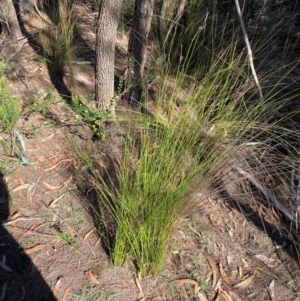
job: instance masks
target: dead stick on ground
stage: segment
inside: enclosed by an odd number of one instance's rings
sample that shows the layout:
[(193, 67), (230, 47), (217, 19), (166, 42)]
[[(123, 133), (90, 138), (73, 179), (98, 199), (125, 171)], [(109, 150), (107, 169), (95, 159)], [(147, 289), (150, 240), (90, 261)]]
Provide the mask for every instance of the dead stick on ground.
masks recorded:
[(73, 230), (75, 234), (79, 237), (81, 237), (79, 233), (73, 229), (73, 227), (61, 217), (60, 216), (59, 214), (58, 214), (49, 207), (45, 202), (41, 201), (46, 207), (49, 211), (57, 217), (64, 223)]
[(88, 243), (84, 241), (79, 233), (67, 222), (58, 214), (53, 210), (43, 201), (41, 201), (49, 211), (55, 215), (57, 217), (71, 229), (72, 229), (77, 236), (83, 240), (83, 241), (89, 248), (95, 259), (95, 256), (96, 258), (95, 254)]
[(269, 189), (265, 187), (249, 173), (236, 166), (235, 167), (235, 168), (238, 172), (239, 173), (246, 178), (258, 189), (264, 194), (267, 199), (271, 201), (274, 206), (279, 210), (288, 218), (293, 222), (296, 223), (296, 221), (294, 217), (276, 198), (269, 190)]
[(37, 216), (35, 217), (19, 217), (4, 223), (2, 224), (6, 226), (21, 221), (28, 221), (38, 219), (42, 219), (42, 217)]

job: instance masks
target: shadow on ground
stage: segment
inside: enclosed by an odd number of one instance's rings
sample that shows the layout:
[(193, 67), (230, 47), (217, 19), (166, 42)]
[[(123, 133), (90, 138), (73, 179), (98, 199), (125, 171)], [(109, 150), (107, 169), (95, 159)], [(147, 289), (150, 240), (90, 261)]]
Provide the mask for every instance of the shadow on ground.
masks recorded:
[(31, 260), (29, 256), (26, 255), (21, 247), (10, 234), (5, 227), (5, 224), (8, 224), (7, 220), (10, 215), (9, 208), (10, 199), (6, 184), (3, 177), (3, 175), (0, 171), (0, 219), (1, 223), (0, 228), (0, 300), (19, 301), (55, 301), (57, 300), (53, 295), (51, 290)]
[[(295, 264), (299, 266), (300, 262), (300, 247), (298, 229), (296, 225), (288, 221), (286, 217), (269, 203), (270, 201), (262, 197), (260, 198), (255, 198), (255, 201), (244, 200), (242, 197), (238, 199), (232, 196), (226, 190), (222, 190), (220, 195), (232, 209), (239, 211), (260, 230), (268, 235), (274, 245), (276, 250), (283, 250), (288, 255), (295, 260)], [(276, 211), (277, 223), (271, 222), (269, 216), (273, 215)], [(264, 210), (264, 214), (258, 212)]]

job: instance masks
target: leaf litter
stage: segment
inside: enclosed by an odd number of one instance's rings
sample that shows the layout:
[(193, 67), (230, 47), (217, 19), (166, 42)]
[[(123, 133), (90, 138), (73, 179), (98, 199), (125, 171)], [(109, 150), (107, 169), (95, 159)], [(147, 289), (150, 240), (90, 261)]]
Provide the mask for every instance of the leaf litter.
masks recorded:
[[(195, 222), (193, 226), (189, 224), (184, 228), (180, 228), (180, 222), (178, 227), (185, 235), (175, 232), (170, 243), (181, 243), (176, 249), (184, 259), (179, 260), (177, 265), (165, 265), (170, 268), (170, 275), (180, 282), (187, 285), (176, 285), (177, 297), (171, 297), (166, 285), (161, 286), (165, 281), (162, 275), (158, 280), (150, 279), (143, 279), (143, 288), (138, 277), (133, 277), (134, 282), (127, 281), (132, 278), (132, 271), (125, 268), (125, 272), (120, 273), (124, 268), (111, 268), (106, 255), (101, 249), (101, 238), (94, 235), (98, 233), (92, 224), (87, 221), (85, 226), (77, 226), (76, 221), (72, 222), (71, 217), (68, 213), (74, 202), (80, 203), (79, 199), (71, 198), (61, 203), (67, 191), (53, 197), (57, 190), (67, 188), (73, 179), (73, 175), (62, 176), (57, 174), (56, 181), (62, 185), (52, 185), (42, 166), (40, 175), (36, 171), (37, 166), (30, 166), (20, 172), (20, 176), (31, 184), (42, 175), (44, 184), (36, 192), (35, 200), (41, 198), (42, 202), (37, 202), (33, 200), (30, 206), (35, 214), (42, 211), (46, 207), (56, 218), (53, 225), (66, 232), (70, 229), (79, 229), (74, 232), (79, 240), (79, 252), (71, 251), (63, 253), (56, 239), (57, 235), (53, 235), (51, 244), (54, 248), (46, 248), (50, 236), (38, 236), (40, 239), (39, 244), (25, 251), (34, 256), (38, 251), (50, 254), (44, 258), (50, 267), (58, 258), (69, 263), (60, 268), (56, 266), (56, 274), (44, 271), (43, 276), (51, 283), (56, 283), (58, 273), (64, 276), (64, 280), (61, 284), (61, 288), (56, 290), (61, 299), (65, 293), (69, 296), (74, 291), (80, 290), (84, 287), (88, 288), (91, 283), (100, 287), (108, 287), (115, 292), (122, 293), (119, 297), (126, 301), (131, 301), (132, 292), (136, 293), (136, 300), (147, 299), (150, 295), (154, 298), (163, 297), (163, 300), (177, 300), (180, 292), (187, 292), (191, 286), (193, 292), (189, 301), (196, 295), (200, 301), (213, 301), (218, 295), (221, 300), (239, 300), (247, 300), (245, 290), (252, 291), (254, 282), (256, 291), (259, 287), (259, 299), (268, 296), (271, 301), (269, 284), (257, 286), (256, 281), (259, 271), (251, 270), (258, 262), (263, 264), (270, 269), (279, 267), (277, 261), (270, 257), (272, 246), (251, 249), (251, 236), (261, 240), (261, 234), (253, 230), (242, 214), (236, 211), (234, 217), (237, 226), (231, 225), (230, 220), (223, 224), (224, 208), (220, 203), (212, 199), (208, 202), (201, 201), (201, 205), (197, 207), (202, 213), (193, 215)], [(28, 221), (41, 219), (41, 216), (22, 216), (24, 206), (22, 198), (18, 198), (31, 186), (25, 182), (18, 186), (13, 193), (19, 194), (15, 199), (15, 219), (4, 226), (18, 222), (18, 226)], [(93, 249), (93, 260), (104, 263), (104, 267), (99, 276), (91, 272), (91, 265), (93, 261), (86, 261), (80, 253), (89, 254)], [(202, 277), (190, 279), (187, 270), (200, 269)], [(222, 227), (228, 229), (227, 225), (236, 230), (233, 239), (223, 232)], [(24, 227), (28, 233), (34, 234), (34, 227), (40, 225), (36, 222)], [(198, 261), (202, 257), (203, 263), (198, 267), (193, 258), (197, 254)], [(253, 235), (245, 236), (242, 232), (246, 227)], [(202, 290), (200, 283), (204, 280), (207, 284), (206, 290)], [(250, 257), (243, 251), (248, 249), (255, 255)], [(45, 234), (54, 233), (46, 231), (47, 217), (44, 224)], [(53, 178), (54, 168), (49, 171), (49, 177)], [(126, 281), (127, 286), (113, 284)], [(288, 292), (281, 288), (287, 298), (289, 298)], [(213, 221), (213, 227), (209, 222), (209, 216)], [(70, 264), (76, 257), (76, 264)], [(59, 214), (52, 210), (55, 206)], [(244, 274), (248, 267), (248, 272), (245, 278)], [(261, 273), (260, 278), (268, 276)], [(230, 207), (226, 206), (225, 210), (230, 211)], [(32, 174), (23, 173), (31, 170)], [(73, 266), (72, 270), (68, 270), (69, 266)], [(240, 243), (243, 247), (236, 248)], [(63, 144), (62, 140), (56, 144)], [(51, 157), (48, 153), (44, 157)], [(70, 259), (63, 259), (68, 255)], [(202, 221), (208, 221), (205, 225)], [(41, 261), (41, 267), (45, 264)], [(40, 207), (35, 207), (40, 203)], [(195, 235), (190, 235), (191, 231)], [(40, 261), (35, 261), (37, 265)], [(224, 267), (226, 262), (226, 271)]]

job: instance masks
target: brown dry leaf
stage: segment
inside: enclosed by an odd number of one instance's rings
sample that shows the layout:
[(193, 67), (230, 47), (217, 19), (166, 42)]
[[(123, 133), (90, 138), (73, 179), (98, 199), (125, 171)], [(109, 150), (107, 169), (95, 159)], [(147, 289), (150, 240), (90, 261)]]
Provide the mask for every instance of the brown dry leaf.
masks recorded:
[(49, 167), (43, 170), (46, 172), (51, 170), (57, 167), (60, 163), (67, 162), (72, 162), (75, 160), (71, 158), (72, 159), (64, 159), (60, 160), (56, 163), (50, 167)]
[(219, 290), (220, 295), (227, 301), (233, 301), (233, 300), (229, 294), (220, 287)]
[(280, 218), (275, 210), (273, 206), (271, 208), (273, 216), (276, 216), (274, 217), (278, 220), (280, 220)]
[(179, 279), (172, 281), (175, 283), (181, 283), (190, 284), (194, 285), (194, 291), (195, 295), (197, 295), (199, 286), (198, 282), (194, 280), (187, 278), (183, 278), (185, 279)]
[(62, 298), (62, 301), (67, 301), (67, 298), (70, 291), (72, 287), (71, 284), (65, 291)]
[(67, 187), (69, 185), (73, 178), (73, 175), (69, 175), (71, 176), (64, 182), (63, 187)]
[(214, 288), (213, 286), (213, 289), (215, 292), (220, 289), (218, 288), (221, 288), (222, 280), (222, 278), (219, 278), (215, 286)]
[(21, 185), (24, 185), (25, 183), (24, 179), (22, 178), (24, 177), (19, 177), (19, 181)]
[(56, 205), (66, 194), (67, 193), (63, 193), (63, 194), (56, 198), (52, 201), (50, 202), (49, 206), (52, 207)]
[(201, 234), (195, 229), (191, 226), (188, 226), (191, 231), (195, 234), (201, 239), (203, 238)]
[(8, 266), (2, 262), (0, 260), (0, 266), (5, 270), (9, 272), (13, 272), (13, 270)]
[(85, 240), (94, 232), (95, 228), (92, 229), (85, 234), (87, 235), (85, 235), (83, 240)]
[(23, 184), (19, 186), (14, 188), (12, 191), (15, 192), (22, 190), (27, 189), (29, 188), (31, 184), (27, 183), (25, 184)]
[(53, 159), (60, 156), (64, 156), (65, 155), (61, 153), (57, 153), (59, 154), (56, 154), (48, 158), (46, 157), (44, 157), (42, 155), (41, 160), (43, 158), (43, 160), (39, 162), (41, 163), (47, 160), (47, 161), (51, 161)]
[(276, 224), (274, 223), (273, 219), (271, 220), (266, 217), (264, 217), (264, 221), (270, 224), (270, 226), (273, 226), (271, 227), (276, 228)]
[(52, 291), (54, 297), (57, 298), (57, 297), (59, 286), (63, 277), (61, 276), (60, 276), (57, 281), (53, 289), (53, 293)]
[(198, 292), (198, 296), (200, 301), (208, 301), (208, 299), (202, 294), (204, 293)]
[(233, 286), (234, 289), (243, 289), (250, 285), (253, 281), (255, 279), (256, 275), (257, 274), (253, 273), (251, 275), (246, 278), (246, 279), (239, 283)]
[(276, 301), (275, 296), (274, 287), (275, 283), (274, 280), (272, 280), (268, 288), (268, 290), (270, 297), (272, 301)]
[(138, 277), (135, 277), (135, 281), (138, 288), (140, 292), (141, 297), (144, 298), (144, 293), (143, 293), (141, 285), (139, 280)]
[(25, 235), (25, 237), (30, 235), (34, 230), (37, 226), (37, 223), (33, 223), (23, 235), (24, 237)]
[(68, 225), (67, 228), (68, 226), (68, 232), (70, 237), (75, 237), (76, 236), (76, 232), (75, 231), (72, 227)]
[(100, 166), (101, 167), (106, 170), (107, 168), (107, 167), (103, 161), (99, 160), (97, 162)]
[(13, 214), (11, 217), (11, 220), (13, 220), (20, 216), (20, 214), (18, 211), (14, 213)]
[(222, 264), (220, 263), (219, 262), (220, 273), (223, 280), (229, 285), (231, 285), (231, 283), (224, 269), (223, 268)]
[(241, 277), (242, 279), (243, 274), (243, 270), (242, 267), (239, 267), (238, 270), (240, 279)]
[(128, 288), (129, 286), (127, 282), (123, 281), (122, 285), (124, 285), (122, 286)]
[(218, 228), (218, 226), (214, 221), (212, 218), (212, 215), (210, 214), (208, 215), (207, 216), (212, 225), (216, 228)]
[[(55, 134), (56, 133), (53, 133), (51, 134), (45, 138), (41, 140), (43, 142), (48, 140), (52, 138)], [(35, 69), (38, 70), (38, 67)], [(35, 71), (34, 70), (34, 72), (35, 72)]]
[(213, 273), (211, 269), (208, 274), (206, 276), (206, 280), (205, 280), (207, 284), (209, 282), (211, 277), (212, 277)]
[(41, 163), (45, 161), (46, 159), (46, 157), (44, 156), (34, 156), (34, 161), (38, 163)]
[(46, 187), (47, 189), (52, 190), (57, 190), (63, 187), (63, 185), (57, 186), (53, 186), (49, 184), (44, 181), (43, 182), (43, 183)]
[(241, 259), (244, 264), (244, 268), (250, 268), (250, 266), (247, 261), (243, 258), (241, 258)]
[(46, 244), (39, 244), (31, 248), (23, 250), (22, 253), (26, 254), (30, 254), (36, 252), (45, 247), (46, 247)]
[(253, 256), (262, 262), (268, 267), (270, 268), (274, 268), (275, 266), (276, 261), (274, 259), (270, 258), (265, 255), (261, 254), (260, 254)]
[(90, 269), (88, 272), (88, 275), (91, 281), (94, 283), (99, 285), (100, 283), (96, 278), (91, 271)]
[(244, 301), (242, 300), (241, 300), (239, 296), (235, 293), (231, 291), (229, 293), (233, 300), (236, 301)]
[(216, 299), (214, 300), (216, 301), (220, 301), (225, 299), (225, 301), (233, 301), (233, 300), (229, 294), (223, 290), (221, 289), (223, 288), (219, 288), (218, 290), (218, 294)]
[(215, 262), (211, 256), (207, 255), (206, 257), (211, 267), (213, 275), (213, 282), (212, 287), (214, 288), (217, 282), (217, 267)]

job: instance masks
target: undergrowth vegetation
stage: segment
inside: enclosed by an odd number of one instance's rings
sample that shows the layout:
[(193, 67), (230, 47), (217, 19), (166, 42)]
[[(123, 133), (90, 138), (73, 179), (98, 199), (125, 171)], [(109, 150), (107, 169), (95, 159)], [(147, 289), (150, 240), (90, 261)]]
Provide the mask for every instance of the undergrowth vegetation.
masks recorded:
[(14, 97), (11, 93), (10, 89), (4, 77), (4, 72), (10, 70), (12, 67), (12, 65), (4, 61), (0, 61), (0, 126), (3, 127), (6, 132), (10, 132), (19, 118), (21, 113), (21, 105), (19, 100)]
[(53, 23), (52, 27), (41, 31), (37, 37), (37, 42), (41, 45), (44, 57), (46, 58), (54, 74), (61, 77), (64, 73), (65, 68), (68, 67), (68, 72), (72, 73), (71, 62), (74, 57), (75, 49), (74, 41), (76, 25), (76, 21), (73, 14), (73, 3), (70, 7), (68, 0), (58, 1), (58, 7), (54, 7), (54, 4), (50, 1), (46, 1), (46, 6), (49, 11), (50, 18)]
[[(155, 114), (129, 114), (124, 127), (124, 115), (118, 124), (118, 115), (115, 120), (120, 132), (125, 133), (122, 154), (113, 160), (113, 169), (101, 161), (101, 152), (95, 143), (88, 152), (77, 147), (79, 154), (93, 179), (93, 186), (101, 203), (110, 216), (109, 223), (101, 210), (93, 208), (102, 227), (102, 234), (109, 240), (109, 251), (114, 265), (120, 265), (128, 260), (132, 261), (143, 276), (150, 274), (158, 275), (164, 264), (169, 239), (175, 225), (182, 216), (188, 213), (191, 206), (191, 195), (196, 190), (208, 185), (211, 189), (222, 190), (222, 185), (234, 179), (228, 175), (233, 173), (243, 180), (239, 194), (246, 193), (253, 184), (264, 197), (277, 200), (278, 193), (275, 188), (258, 181), (269, 175), (273, 177), (277, 187), (289, 180), (286, 174), (291, 171), (298, 144), (298, 134), (286, 126), (289, 115), (282, 115), (280, 109), (288, 107), (299, 94), (299, 90), (288, 93), (283, 82), (289, 82), (289, 74), (283, 61), (281, 61), (283, 67), (275, 70), (266, 64), (260, 64), (258, 77), (264, 92), (264, 99), (260, 98), (250, 71), (248, 58), (238, 26), (234, 20), (219, 19), (217, 12), (213, 10), (199, 21), (195, 15), (191, 15), (185, 32), (178, 34), (171, 30), (169, 47), (165, 47), (164, 43), (156, 45), (159, 55), (167, 49), (171, 49), (164, 64), (154, 67), (153, 60), (149, 66), (149, 73), (158, 72), (159, 84), (155, 97)], [(268, 62), (267, 55), (274, 55), (268, 42), (255, 44)], [(272, 31), (263, 38), (281, 45)], [(144, 91), (144, 106), (151, 102), (149, 93)], [(274, 207), (286, 215), (285, 210), (274, 201)], [(280, 58), (287, 48), (281, 49), (275, 48)], [(199, 5), (193, 11), (201, 12)], [(291, 212), (292, 216), (296, 216), (296, 212)], [(172, 89), (168, 86), (172, 81)]]
[[(288, 174), (299, 171), (296, 165), (299, 145), (299, 133), (293, 127), (294, 102), (299, 96), (299, 83), (291, 75), (296, 63), (288, 54), (294, 47), (289, 35), (283, 39), (278, 26), (270, 26), (262, 32), (256, 32), (250, 35), (259, 81), (263, 91), (263, 98), (260, 97), (250, 69), (248, 56), (238, 21), (232, 8), (223, 3), (222, 9), (214, 4), (208, 9), (195, 0), (188, 2), (184, 17), (178, 10), (179, 1), (169, 1), (169, 5), (153, 23), (151, 52), (147, 68), (149, 86), (156, 86), (154, 96), (145, 86), (142, 107), (147, 113), (125, 111), (111, 119), (108, 113), (84, 106), (77, 97), (73, 95), (70, 104), (79, 118), (90, 126), (98, 138), (105, 139), (101, 126), (110, 123), (117, 129), (118, 137), (124, 139), (118, 151), (107, 154), (110, 160), (103, 162), (103, 151), (96, 140), (90, 141), (88, 148), (73, 144), (78, 153), (78, 158), (81, 163), (78, 172), (82, 188), (89, 193), (92, 189), (98, 201), (90, 203), (100, 234), (107, 240), (108, 250), (114, 265), (121, 265), (131, 260), (144, 277), (149, 274), (158, 275), (163, 268), (167, 254), (169, 240), (176, 224), (195, 204), (191, 202), (194, 191), (208, 187), (212, 193), (220, 192), (229, 185), (238, 185), (237, 195), (251, 193), (254, 186), (260, 197), (265, 198), (279, 212), (295, 225), (299, 224), (297, 217), (297, 206), (286, 207), (277, 200), (289, 195), (293, 183)], [(76, 32), (76, 23), (72, 8), (67, 6), (67, 1), (61, 1), (51, 18), (55, 27), (40, 32), (37, 39), (50, 66), (56, 75), (62, 77), (65, 66), (72, 73), (71, 62), (74, 56), (74, 39)], [(0, 123), (9, 132), (20, 115), (20, 106), (11, 95), (6, 84), (2, 79), (3, 71), (0, 65)], [(32, 111), (42, 110), (38, 103), (30, 107)], [(115, 100), (119, 99), (125, 93), (120, 91)], [(134, 1), (127, 1), (126, 6), (131, 7)], [(265, 182), (266, 177), (271, 177), (273, 181)], [(155, 107), (152, 111), (148, 111), (148, 105)], [(68, 237), (60, 237), (68, 243)], [(95, 0), (94, 5), (100, 2)]]

